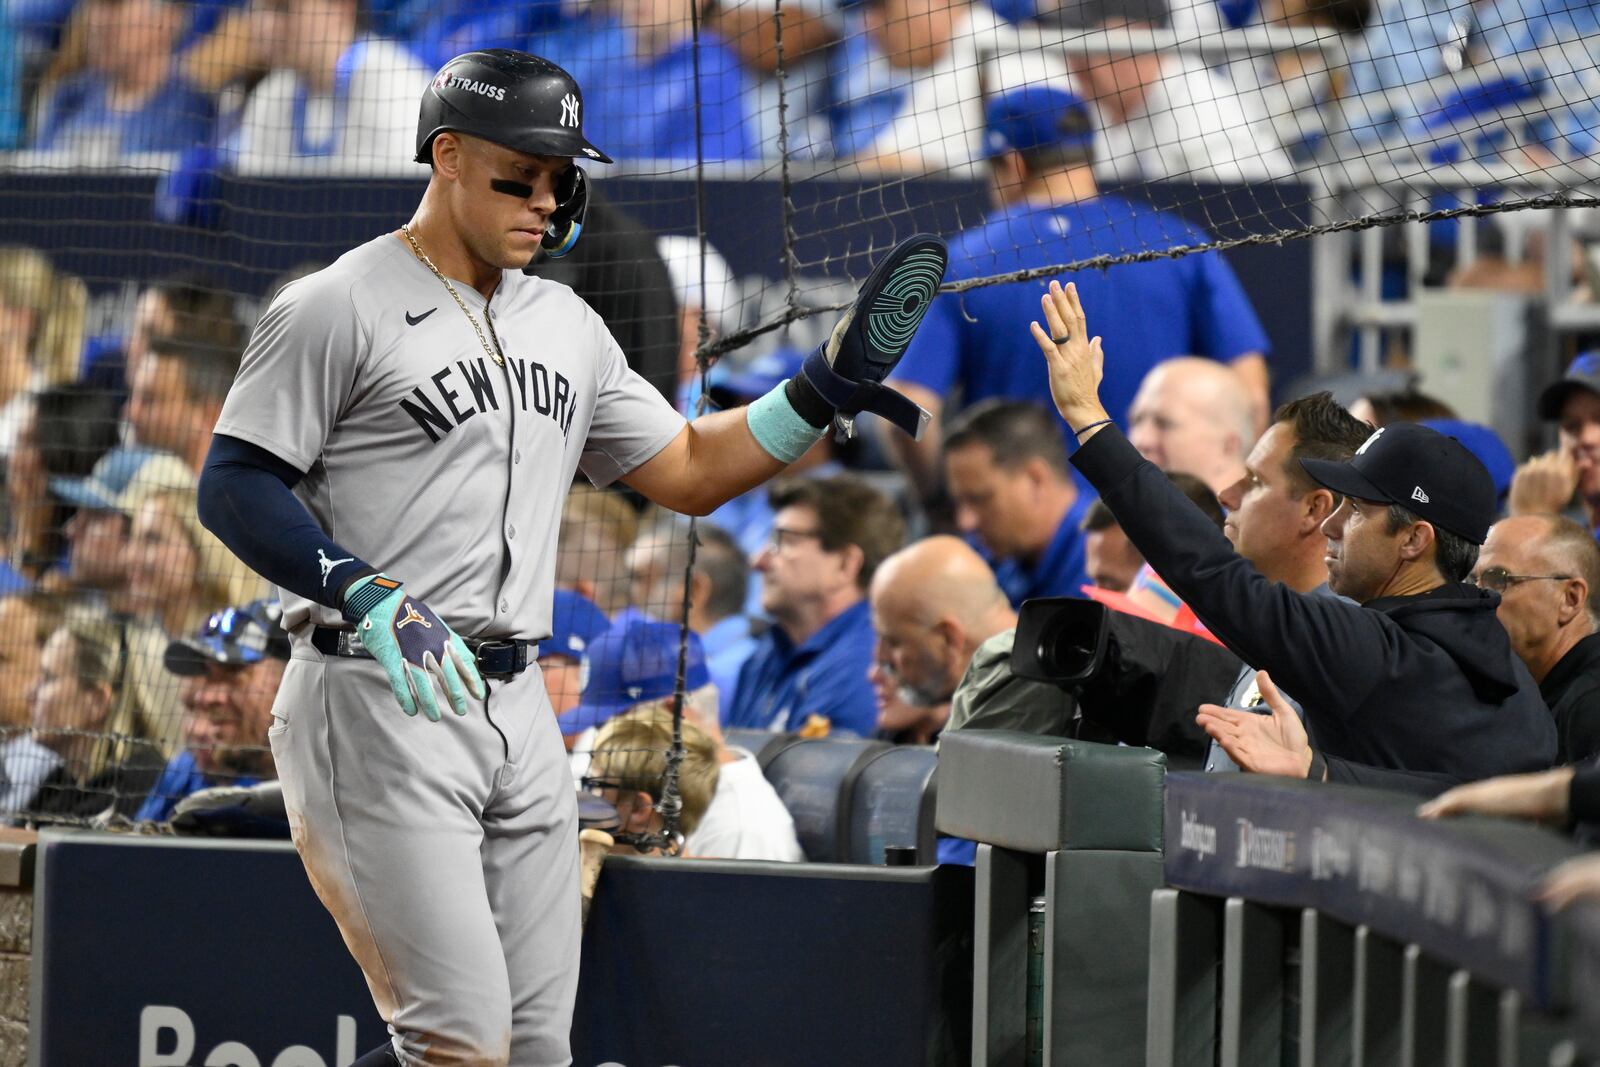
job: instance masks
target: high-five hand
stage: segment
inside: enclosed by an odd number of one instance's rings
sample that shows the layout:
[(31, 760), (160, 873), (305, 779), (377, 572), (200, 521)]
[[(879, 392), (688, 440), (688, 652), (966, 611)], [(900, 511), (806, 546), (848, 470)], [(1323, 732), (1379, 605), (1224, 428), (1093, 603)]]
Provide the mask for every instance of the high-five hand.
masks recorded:
[(1109, 418), (1098, 397), (1098, 389), (1103, 373), (1103, 354), (1100, 337), (1090, 337), (1075, 285), (1070, 283), (1064, 288), (1055, 280), (1040, 301), (1046, 326), (1037, 321), (1030, 323), (1030, 330), (1047, 361), (1051, 391), (1058, 410), (1074, 432)]

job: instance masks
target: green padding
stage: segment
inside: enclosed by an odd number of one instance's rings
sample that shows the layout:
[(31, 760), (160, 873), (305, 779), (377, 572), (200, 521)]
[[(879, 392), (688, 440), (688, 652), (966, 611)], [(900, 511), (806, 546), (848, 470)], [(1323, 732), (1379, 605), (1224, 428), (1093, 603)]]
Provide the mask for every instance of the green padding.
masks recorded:
[(936, 825), (941, 833), (1038, 854), (1063, 849), (1087, 849), (1161, 852), (1165, 755), (1153, 749), (1116, 746), (1008, 731), (970, 730), (945, 735), (940, 744)]

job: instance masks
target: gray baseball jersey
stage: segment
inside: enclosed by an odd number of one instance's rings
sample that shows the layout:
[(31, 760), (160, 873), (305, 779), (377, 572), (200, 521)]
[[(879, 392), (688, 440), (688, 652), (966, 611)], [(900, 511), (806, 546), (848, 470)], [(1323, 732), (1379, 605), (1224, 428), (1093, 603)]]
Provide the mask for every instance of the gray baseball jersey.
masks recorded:
[[(505, 347), (505, 367), (496, 365), (442, 283), (392, 234), (353, 250), (329, 268), (284, 288), (261, 319), (215, 430), (267, 449), (306, 473), (295, 492), (330, 538), (398, 579), (462, 635), (541, 639), (549, 633), (557, 532), (564, 498), (577, 469), (602, 486), (654, 456), (685, 422), (627, 363), (601, 320), (568, 287), (506, 271), (488, 312)], [(487, 698), (437, 723), (401, 713), (382, 668), (374, 660), (325, 656), (298, 638), (274, 705), (270, 737), (293, 836), (310, 879), (360, 964), (402, 1064), (565, 1065), (577, 979), (579, 908), (576, 802), (562, 744), (537, 665), (511, 678), (487, 680)], [(284, 591), (285, 625), (345, 624), (337, 612)], [(350, 560), (323, 559), (323, 581), (333, 589)], [(468, 285), (455, 286), (482, 324), (486, 301)]]
[[(577, 469), (603, 487), (659, 452), (682, 428), (685, 420), (631, 369), (600, 318), (566, 286), (506, 271), (488, 311), (505, 350), (506, 367), (495, 365), (443, 284), (392, 234), (352, 250), (326, 269), (292, 283), (275, 297), (252, 337), (215, 430), (265, 448), (306, 473), (295, 492), (329, 537), (395, 578), (463, 635), (541, 639), (549, 634), (557, 534), (563, 499)], [(338, 612), (284, 591), (285, 626), (344, 624)], [(485, 300), (471, 287), (457, 282), (455, 288), (483, 326)], [(330, 559), (323, 564), (323, 581), (336, 589), (344, 563)]]

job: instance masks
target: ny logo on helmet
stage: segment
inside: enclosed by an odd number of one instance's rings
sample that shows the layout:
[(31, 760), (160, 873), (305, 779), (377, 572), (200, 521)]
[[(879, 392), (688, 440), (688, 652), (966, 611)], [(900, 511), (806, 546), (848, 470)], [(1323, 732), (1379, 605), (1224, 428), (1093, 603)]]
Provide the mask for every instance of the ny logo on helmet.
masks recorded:
[(580, 102), (575, 95), (568, 92), (561, 101), (562, 113), (559, 121), (562, 126), (578, 127)]

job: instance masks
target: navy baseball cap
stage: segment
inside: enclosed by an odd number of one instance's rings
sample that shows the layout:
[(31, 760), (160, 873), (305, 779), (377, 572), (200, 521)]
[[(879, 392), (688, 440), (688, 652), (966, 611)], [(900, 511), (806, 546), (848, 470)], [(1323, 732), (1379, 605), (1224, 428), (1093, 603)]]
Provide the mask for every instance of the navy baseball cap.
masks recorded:
[[(600, 724), (638, 704), (670, 696), (674, 691), (679, 652), (681, 627), (677, 624), (634, 617), (614, 625), (589, 645), (589, 673), (578, 707), (558, 717), (564, 734), (573, 735)], [(688, 633), (686, 692), (700, 688), (710, 683), (703, 646), (697, 634)]]
[(992, 98), (986, 108), (985, 158), (991, 158), (1010, 151), (1026, 151), (1050, 145), (1085, 147), (1093, 144), (1094, 130), (1084, 101), (1068, 89), (1046, 85), (1035, 85), (1011, 91)]
[(263, 599), (222, 610), (212, 615), (192, 637), (173, 639), (164, 652), (164, 665), (171, 674), (182, 676), (202, 676), (211, 664), (247, 666), (271, 657), (287, 661), (290, 657), (289, 635), (281, 626), (282, 611), (277, 601)]
[(758, 356), (742, 366), (736, 367), (726, 360), (721, 361), (709, 372), (707, 392), (714, 404), (724, 410), (739, 406), (765, 395), (782, 383), (798, 374), (806, 354), (792, 347), (784, 346)]
[(549, 656), (564, 656), (581, 662), (589, 655), (589, 643), (604, 633), (611, 622), (595, 602), (584, 596), (569, 589), (557, 589), (554, 603), (550, 611), (550, 637), (539, 643), (539, 659)]
[(1539, 416), (1543, 419), (1552, 421), (1560, 418), (1562, 409), (1568, 397), (1574, 389), (1585, 389), (1600, 395), (1600, 349), (1579, 354), (1571, 363), (1561, 380), (1545, 388), (1538, 398), (1537, 408)]
[(1375, 431), (1348, 462), (1302, 459), (1301, 466), (1314, 481), (1336, 493), (1367, 501), (1400, 505), (1424, 520), (1481, 546), (1498, 512), (1495, 484), (1484, 464), (1458, 439), (1418, 424), (1397, 421)]
[(151, 462), (166, 457), (166, 453), (150, 449), (121, 446), (106, 453), (95, 465), (88, 477), (52, 477), (48, 483), (50, 491), (67, 503), (77, 508), (109, 511), (118, 509), (120, 499), (143, 468)]

